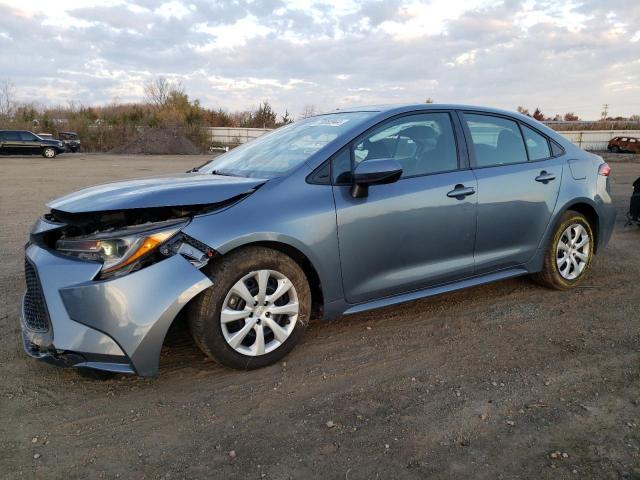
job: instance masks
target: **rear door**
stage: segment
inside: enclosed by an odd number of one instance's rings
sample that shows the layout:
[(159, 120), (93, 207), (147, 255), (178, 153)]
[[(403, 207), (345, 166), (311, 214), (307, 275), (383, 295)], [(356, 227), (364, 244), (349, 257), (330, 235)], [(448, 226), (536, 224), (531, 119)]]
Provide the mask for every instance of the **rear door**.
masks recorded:
[(533, 257), (548, 225), (557, 200), (562, 174), (562, 158), (553, 158), (550, 141), (539, 132), (508, 117), (466, 111), (462, 116), (470, 151), (471, 161), (478, 183), (478, 207), (477, 230), (474, 256), (476, 274), (482, 274), (523, 264)]
[(21, 150), (22, 140), (21, 142), (20, 132), (16, 131), (7, 131), (3, 133), (3, 153), (10, 154), (20, 154)]
[(628, 140), (630, 140), (626, 137), (622, 137), (619, 141), (618, 144), (620, 149), (624, 151), (626, 151), (628, 148)]

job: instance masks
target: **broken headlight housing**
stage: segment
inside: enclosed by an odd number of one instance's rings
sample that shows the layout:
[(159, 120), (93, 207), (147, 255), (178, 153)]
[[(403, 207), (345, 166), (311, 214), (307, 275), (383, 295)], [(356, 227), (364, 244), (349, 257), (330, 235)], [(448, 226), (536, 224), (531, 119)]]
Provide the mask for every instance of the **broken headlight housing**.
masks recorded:
[(102, 262), (101, 278), (128, 273), (173, 238), (188, 224), (188, 220), (180, 219), (127, 227), (106, 232), (99, 232), (86, 236), (66, 238), (62, 237), (56, 243), (56, 250), (61, 253), (85, 260)]

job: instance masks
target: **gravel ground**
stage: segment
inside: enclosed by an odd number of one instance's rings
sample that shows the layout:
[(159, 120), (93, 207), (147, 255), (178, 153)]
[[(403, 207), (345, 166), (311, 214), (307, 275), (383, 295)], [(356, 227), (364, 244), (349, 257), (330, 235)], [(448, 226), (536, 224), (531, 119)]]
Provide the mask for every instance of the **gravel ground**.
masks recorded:
[(207, 157), (65, 155), (51, 161), (40, 158), (0, 158), (3, 173), (0, 194), (0, 318), (4, 341), (0, 347), (0, 471), (3, 478), (328, 478), (344, 479), (395, 478), (521, 478), (640, 479), (640, 228), (623, 228), (632, 181), (640, 175), (640, 157), (612, 158), (614, 194), (619, 216), (610, 246), (597, 256), (584, 287), (568, 292), (550, 291), (522, 277), (326, 323), (312, 323), (304, 342), (281, 363), (258, 371), (240, 372), (225, 369), (204, 358), (180, 325), (170, 333), (163, 353), (160, 377), (151, 379), (121, 376), (105, 381), (85, 379), (72, 370), (58, 369), (29, 359), (23, 354), (19, 340), (18, 307), (23, 285), (23, 245), (32, 222), (44, 211), (43, 202), (83, 186), (122, 178), (183, 171), (204, 162)]

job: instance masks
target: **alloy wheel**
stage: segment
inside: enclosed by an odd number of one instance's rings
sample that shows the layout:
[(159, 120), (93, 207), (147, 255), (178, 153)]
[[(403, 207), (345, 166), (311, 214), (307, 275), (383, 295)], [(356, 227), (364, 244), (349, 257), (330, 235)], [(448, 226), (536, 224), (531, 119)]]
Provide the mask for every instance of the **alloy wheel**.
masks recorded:
[(44, 151), (44, 156), (47, 158), (51, 158), (55, 157), (55, 150), (52, 148), (46, 148)]
[(292, 282), (282, 273), (272, 270), (259, 270), (250, 272), (235, 283), (225, 297), (220, 314), (220, 322), (223, 335), (228, 345), (238, 353), (249, 356), (259, 356), (272, 352), (283, 344), (293, 332), (298, 318), (299, 308), (297, 292)]
[(590, 256), (590, 237), (583, 225), (576, 223), (566, 228), (560, 237), (556, 249), (556, 262), (559, 273), (565, 280), (574, 280), (582, 274), (588, 263)]

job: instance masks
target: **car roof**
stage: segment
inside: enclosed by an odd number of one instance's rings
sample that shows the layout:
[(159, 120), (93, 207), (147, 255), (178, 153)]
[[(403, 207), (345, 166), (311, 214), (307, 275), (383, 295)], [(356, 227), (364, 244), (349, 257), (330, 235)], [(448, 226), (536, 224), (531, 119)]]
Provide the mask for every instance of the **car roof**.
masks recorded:
[(409, 103), (407, 104), (394, 104), (372, 105), (365, 106), (343, 107), (338, 108), (334, 111), (323, 112), (323, 114), (346, 112), (372, 112), (387, 113), (422, 110), (426, 111), (431, 110), (457, 110), (478, 111), (514, 116), (521, 116), (518, 112), (491, 107), (463, 104), (446, 104), (428, 103), (413, 104)]
[(500, 115), (508, 116), (534, 128), (544, 131), (546, 135), (552, 137), (555, 141), (564, 145), (563, 138), (550, 128), (532, 117), (524, 115), (516, 111), (510, 111), (498, 108), (474, 105), (460, 104), (453, 104), (422, 103), (418, 104), (394, 104), (339, 108), (332, 112), (327, 112), (323, 115), (334, 113), (355, 112), (370, 112), (374, 113), (372, 118), (376, 121), (382, 120), (399, 114), (415, 112), (441, 111), (444, 110), (457, 110)]

